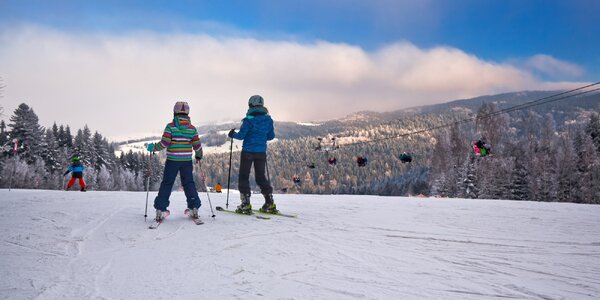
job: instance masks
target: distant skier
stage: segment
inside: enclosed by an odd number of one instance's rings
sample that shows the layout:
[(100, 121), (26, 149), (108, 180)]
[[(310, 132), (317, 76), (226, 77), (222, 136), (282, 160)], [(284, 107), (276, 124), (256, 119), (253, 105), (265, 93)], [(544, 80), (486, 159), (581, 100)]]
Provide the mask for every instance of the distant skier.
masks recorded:
[(151, 152), (160, 151), (167, 148), (167, 159), (165, 165), (163, 176), (158, 195), (155, 199), (154, 206), (156, 210), (156, 220), (160, 221), (168, 215), (167, 210), (170, 203), (169, 198), (176, 178), (178, 173), (187, 199), (187, 206), (189, 210), (189, 216), (195, 219), (199, 219), (198, 212), (201, 203), (194, 180), (192, 173), (193, 169), (192, 156), (195, 151), (195, 159), (199, 163), (203, 156), (203, 150), (199, 139), (197, 130), (191, 123), (189, 115), (189, 106), (187, 102), (177, 102), (173, 108), (174, 117), (172, 122), (166, 125), (160, 142), (147, 144), (147, 150)]
[(222, 191), (222, 185), (220, 183), (220, 182), (216, 184), (215, 187), (215, 192), (217, 193), (221, 193)]
[(335, 157), (331, 157), (328, 159), (328, 163), (331, 165), (336, 165), (337, 163), (337, 159)]
[(72, 162), (71, 166), (69, 166), (67, 170), (64, 174), (63, 176), (65, 176), (70, 172), (72, 172), (72, 176), (67, 185), (66, 191), (67, 190), (69, 190), (73, 185), (76, 179), (78, 179), (79, 183), (81, 189), (79, 190), (82, 192), (86, 192), (86, 185), (83, 179), (83, 171), (85, 170), (85, 166), (81, 163), (80, 158), (78, 155), (74, 155), (71, 160)]
[(256, 183), (260, 188), (265, 200), (265, 202), (259, 210), (263, 212), (272, 213), (278, 213), (272, 194), (273, 189), (268, 179), (265, 174), (266, 162), (267, 141), (275, 138), (273, 121), (264, 105), (264, 99), (259, 95), (253, 95), (248, 102), (249, 108), (238, 133), (233, 129), (229, 132), (228, 136), (236, 139), (243, 140), (239, 171), (239, 187), (241, 200), (241, 204), (237, 207), (236, 212), (247, 214), (252, 214), (252, 207), (250, 202), (251, 192), (249, 181), (250, 169), (254, 164)]

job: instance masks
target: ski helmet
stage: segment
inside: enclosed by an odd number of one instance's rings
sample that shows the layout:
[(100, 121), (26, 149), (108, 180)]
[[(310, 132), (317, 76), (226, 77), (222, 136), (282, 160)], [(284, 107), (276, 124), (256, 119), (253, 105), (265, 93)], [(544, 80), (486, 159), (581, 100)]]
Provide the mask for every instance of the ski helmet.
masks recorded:
[(183, 101), (180, 101), (176, 103), (173, 109), (175, 115), (176, 114), (189, 114), (189, 107), (188, 103)]
[(71, 162), (78, 162), (80, 161), (80, 157), (78, 155), (74, 155), (71, 160), (73, 161)]
[(264, 99), (259, 95), (255, 95), (251, 96), (248, 102), (249, 107), (262, 106), (264, 105)]

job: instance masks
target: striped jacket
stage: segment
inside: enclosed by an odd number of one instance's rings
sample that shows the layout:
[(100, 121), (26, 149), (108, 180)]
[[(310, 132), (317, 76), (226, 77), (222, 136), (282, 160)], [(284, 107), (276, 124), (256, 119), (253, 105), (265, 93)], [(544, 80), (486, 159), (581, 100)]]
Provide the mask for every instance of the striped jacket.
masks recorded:
[(167, 150), (167, 160), (178, 161), (188, 161), (192, 160), (193, 151), (195, 151), (195, 156), (202, 159), (203, 153), (201, 143), (199, 139), (197, 129), (192, 125), (189, 116), (176, 116), (172, 122), (166, 125), (165, 129), (160, 142), (153, 144), (154, 151), (160, 151), (166, 148)]

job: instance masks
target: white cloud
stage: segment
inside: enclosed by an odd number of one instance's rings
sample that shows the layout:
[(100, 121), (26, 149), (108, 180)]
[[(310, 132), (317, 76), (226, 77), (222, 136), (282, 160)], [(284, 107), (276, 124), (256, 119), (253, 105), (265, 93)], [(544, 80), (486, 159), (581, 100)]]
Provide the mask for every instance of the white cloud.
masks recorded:
[(551, 56), (543, 54), (539, 54), (533, 56), (526, 61), (526, 65), (532, 69), (540, 72), (546, 75), (553, 77), (564, 78), (564, 77), (573, 78), (581, 77), (584, 73), (584, 69), (581, 67), (575, 64), (559, 60)]
[(455, 48), (445, 47), (421, 49), (408, 42), (399, 42), (370, 53), (356, 46), (321, 41), (308, 43), (250, 38), (220, 38), (199, 34), (162, 34), (151, 32), (139, 32), (120, 35), (69, 33), (32, 26), (0, 31), (0, 74), (7, 85), (2, 105), (9, 113), (21, 102), (26, 102), (34, 108), (46, 126), (55, 121), (78, 128), (87, 123), (91, 128), (110, 136), (120, 136), (153, 130), (159, 132), (169, 119), (172, 106), (178, 100), (190, 101), (192, 121), (199, 122), (242, 119), (248, 97), (254, 94), (262, 94), (275, 120), (308, 121), (340, 117), (359, 110), (391, 110), (486, 94), (527, 89), (548, 89), (569, 87), (580, 83), (554, 83), (540, 81), (524, 68), (486, 61)]

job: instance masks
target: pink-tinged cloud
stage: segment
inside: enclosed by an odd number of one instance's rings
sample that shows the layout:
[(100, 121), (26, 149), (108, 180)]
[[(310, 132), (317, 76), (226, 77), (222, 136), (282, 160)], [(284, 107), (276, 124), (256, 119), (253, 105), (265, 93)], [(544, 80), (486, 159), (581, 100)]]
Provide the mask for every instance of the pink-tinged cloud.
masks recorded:
[(192, 119), (197, 122), (239, 120), (244, 116), (248, 96), (262, 94), (274, 118), (283, 121), (306, 121), (336, 118), (361, 110), (385, 111), (495, 93), (535, 89), (560, 89), (582, 84), (575, 82), (545, 82), (535, 77), (527, 68), (484, 60), (458, 49), (450, 47), (419, 48), (408, 42), (398, 42), (369, 53), (357, 46), (320, 41), (308, 43), (250, 38), (217, 37), (200, 34), (162, 34), (151, 32), (140, 32), (116, 35), (68, 33), (39, 27), (30, 26), (8, 31), (0, 31), (0, 71), (6, 85), (3, 105), (8, 113), (23, 101), (35, 108), (45, 126), (57, 121), (78, 128), (86, 124), (112, 137), (151, 131), (159, 132), (170, 117), (172, 106), (176, 101), (185, 100), (190, 102)]

